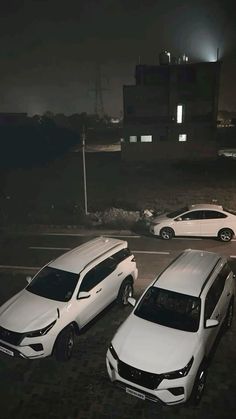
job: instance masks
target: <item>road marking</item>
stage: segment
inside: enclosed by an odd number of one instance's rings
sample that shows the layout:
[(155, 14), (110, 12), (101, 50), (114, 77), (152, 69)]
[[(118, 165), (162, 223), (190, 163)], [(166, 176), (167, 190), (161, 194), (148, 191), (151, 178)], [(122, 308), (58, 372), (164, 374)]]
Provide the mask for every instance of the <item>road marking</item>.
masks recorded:
[[(89, 235), (88, 234), (80, 233), (39, 233), (35, 235), (52, 236), (67, 236), (84, 237), (89, 237)], [(101, 234), (102, 237), (115, 237), (132, 238), (141, 238), (141, 236), (137, 235), (115, 235), (109, 234), (111, 235)]]
[(29, 249), (36, 250), (71, 250), (71, 248), (55, 247), (48, 247), (34, 246), (30, 246)]
[(6, 265), (0, 265), (0, 269), (15, 269), (30, 270), (38, 270), (42, 268), (40, 267), (36, 267), (30, 266), (32, 267), (26, 266), (22, 266)]
[(230, 258), (235, 258), (236, 260), (236, 255), (230, 255)]
[(232, 239), (231, 241), (236, 241), (236, 239)]
[[(52, 247), (48, 247), (34, 246), (30, 246), (29, 249), (36, 250), (71, 250), (71, 248)], [(170, 252), (152, 251), (146, 251), (132, 250), (133, 253), (148, 254), (152, 254), (169, 255), (170, 253)]]
[(168, 255), (171, 253), (169, 252), (153, 251), (140, 251), (132, 250), (130, 251), (134, 253), (147, 254), (157, 254), (164, 255)]

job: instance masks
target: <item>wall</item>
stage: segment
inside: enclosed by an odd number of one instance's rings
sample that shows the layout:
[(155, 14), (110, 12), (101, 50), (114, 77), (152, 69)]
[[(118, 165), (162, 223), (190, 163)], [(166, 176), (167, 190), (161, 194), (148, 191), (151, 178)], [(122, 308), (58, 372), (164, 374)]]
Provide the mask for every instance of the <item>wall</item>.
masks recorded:
[(174, 161), (187, 160), (212, 159), (217, 158), (217, 147), (215, 142), (211, 141), (196, 143), (179, 143), (174, 142), (144, 143), (134, 143), (130, 144), (122, 143), (121, 146), (121, 150), (122, 160), (127, 162), (142, 161), (142, 162), (149, 161), (153, 161), (170, 160)]

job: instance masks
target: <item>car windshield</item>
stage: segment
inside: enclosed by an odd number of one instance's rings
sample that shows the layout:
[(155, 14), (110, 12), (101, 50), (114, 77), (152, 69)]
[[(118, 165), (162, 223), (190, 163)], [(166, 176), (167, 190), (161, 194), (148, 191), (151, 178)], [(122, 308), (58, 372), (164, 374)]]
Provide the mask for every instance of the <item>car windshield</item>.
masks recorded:
[(36, 275), (30, 284), (26, 287), (27, 291), (40, 296), (57, 301), (61, 301), (64, 302), (69, 301), (72, 296), (76, 286), (79, 278), (79, 274), (72, 273), (57, 269), (49, 267), (45, 267)]
[(189, 210), (189, 208), (187, 207), (183, 207), (185, 208), (178, 209), (174, 211), (167, 214), (165, 215), (169, 218), (174, 218), (179, 216), (185, 212)]
[(137, 316), (149, 321), (168, 327), (190, 332), (196, 332), (199, 326), (200, 312), (200, 299), (196, 297), (186, 295), (155, 287), (150, 287), (143, 297), (134, 313)]

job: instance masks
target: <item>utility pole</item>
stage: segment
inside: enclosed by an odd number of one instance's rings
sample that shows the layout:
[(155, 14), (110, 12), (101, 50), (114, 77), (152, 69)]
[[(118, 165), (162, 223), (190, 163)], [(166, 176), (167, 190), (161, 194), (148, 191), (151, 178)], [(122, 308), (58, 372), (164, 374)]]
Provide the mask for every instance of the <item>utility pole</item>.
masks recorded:
[(84, 189), (84, 205), (85, 215), (88, 215), (87, 195), (87, 190), (86, 173), (86, 168), (85, 151), (85, 141), (86, 139), (85, 128), (83, 125), (82, 132), (82, 146), (83, 164), (83, 171)]

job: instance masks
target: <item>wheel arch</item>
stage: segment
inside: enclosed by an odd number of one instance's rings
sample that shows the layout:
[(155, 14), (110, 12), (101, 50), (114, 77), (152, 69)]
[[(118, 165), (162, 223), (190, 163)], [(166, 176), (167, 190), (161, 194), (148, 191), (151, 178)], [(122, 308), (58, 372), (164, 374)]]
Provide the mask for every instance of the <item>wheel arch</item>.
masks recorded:
[(51, 354), (53, 355), (55, 351), (55, 349), (57, 342), (58, 338), (64, 330), (68, 328), (69, 327), (73, 327), (73, 329), (75, 333), (76, 336), (78, 336), (80, 331), (78, 324), (74, 321), (73, 321), (69, 323), (65, 326), (60, 331), (57, 335), (54, 342)]

